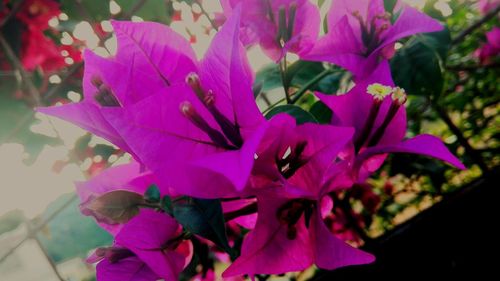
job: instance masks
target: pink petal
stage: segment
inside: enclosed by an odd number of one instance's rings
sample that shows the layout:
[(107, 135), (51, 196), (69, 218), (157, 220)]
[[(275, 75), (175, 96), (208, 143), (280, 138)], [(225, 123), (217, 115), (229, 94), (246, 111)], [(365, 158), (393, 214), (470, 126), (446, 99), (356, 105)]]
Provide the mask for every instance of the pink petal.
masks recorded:
[(379, 154), (392, 153), (407, 153), (418, 154), (438, 159), (446, 162), (460, 169), (465, 169), (465, 167), (447, 148), (439, 138), (431, 135), (423, 134), (397, 144), (389, 145), (382, 145), (369, 148), (362, 152), (358, 157), (359, 157), (357, 161), (361, 163), (372, 156)]
[(96, 274), (97, 280), (114, 281), (154, 281), (158, 280), (159, 276), (152, 271), (145, 263), (136, 257), (131, 257), (119, 261), (115, 263), (111, 263), (106, 260), (103, 260), (97, 264), (96, 270)]
[(167, 26), (158, 23), (148, 22), (142, 22), (138, 23), (119, 21), (111, 21), (117, 38), (119, 47), (116, 57), (117, 60), (127, 62), (133, 65), (134, 70), (143, 73), (153, 73), (162, 79), (167, 86), (184, 82), (187, 75), (195, 69), (196, 57), (188, 41)]
[(373, 262), (375, 260), (374, 256), (358, 249), (354, 248), (336, 237), (327, 229), (317, 211), (315, 213), (311, 219), (311, 240), (313, 244), (315, 255), (315, 262), (318, 267), (323, 269), (332, 270), (341, 267), (350, 265), (365, 264)]
[[(88, 131), (109, 141), (124, 150), (130, 151), (129, 147), (124, 141), (116, 130), (109, 123), (104, 116), (103, 116), (99, 107), (91, 103), (79, 102), (81, 103), (72, 103), (61, 106), (45, 107), (35, 109), (39, 112), (53, 116), (72, 123)], [(114, 108), (110, 108), (110, 110), (114, 110)]]
[(133, 252), (153, 270), (157, 274), (161, 277), (167, 280), (177, 280), (178, 276), (184, 267), (185, 263), (185, 257), (175, 251), (169, 250), (159, 250), (164, 244), (178, 235), (180, 226), (175, 220), (168, 215), (147, 209), (142, 209), (139, 215), (135, 217), (124, 226), (115, 238), (115, 242), (129, 249)]
[(392, 27), (389, 28), (383, 35), (382, 42), (375, 52), (376, 52), (389, 44), (393, 43), (400, 39), (417, 33), (434, 32), (442, 30), (443, 26), (436, 20), (412, 7), (405, 5), (400, 15)]
[(313, 263), (313, 256), (309, 236), (302, 217), (297, 224), (297, 236), (294, 240), (287, 239), (286, 227), (280, 224), (276, 216), (276, 212), (279, 207), (286, 202), (286, 199), (262, 198), (258, 198), (258, 202), (259, 213), (256, 226), (245, 238), (242, 247), (241, 256), (237, 258), (229, 268), (223, 273), (223, 277), (228, 277), (236, 275), (275, 274), (279, 274), (294, 271), (299, 271), (307, 268)]

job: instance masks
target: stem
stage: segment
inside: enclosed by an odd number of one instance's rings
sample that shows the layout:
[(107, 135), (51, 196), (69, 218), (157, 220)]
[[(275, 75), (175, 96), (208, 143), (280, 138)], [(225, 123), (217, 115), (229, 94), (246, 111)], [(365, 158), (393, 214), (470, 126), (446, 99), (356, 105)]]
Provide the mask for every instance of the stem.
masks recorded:
[(215, 23), (210, 17), (208, 13), (203, 6), (201, 2), (198, 2), (198, 4), (200, 7), (202, 14), (206, 16), (212, 27), (215, 31), (218, 31), (219, 30), (216, 24)]
[(19, 72), (21, 76), (22, 82), (26, 88), (32, 100), (35, 105), (41, 105), (40, 92), (39, 94), (38, 90), (30, 79), (28, 73), (24, 69), (21, 63), (17, 57), (9, 44), (0, 32), (0, 44), (4, 50), (7, 57), (11, 62), (12, 66)]
[(11, 10), (0, 22), (0, 29), (16, 14), (23, 5), (25, 1), (26, 0), (21, 0), (16, 2)]
[(330, 68), (328, 68), (323, 71), (310, 80), (301, 88), (295, 93), (293, 98), (291, 102), (292, 104), (297, 102), (309, 89), (324, 78), (330, 74), (334, 73), (334, 71)]
[(273, 104), (271, 105), (263, 111), (263, 113), (264, 115), (270, 111), (275, 107), (284, 101), (285, 101), (285, 98), (283, 98)]
[(286, 53), (280, 62), (280, 72), (282, 80), (283, 87), (285, 92), (285, 98), (288, 104), (291, 104), (292, 102), (292, 101), (289, 94), (289, 87), (286, 75), (287, 70)]
[(470, 34), (475, 30), (480, 27), (486, 22), (496, 16), (496, 14), (500, 12), (500, 5), (498, 5), (495, 9), (491, 10), (479, 20), (467, 28), (462, 32), (454, 39), (452, 40), (451, 45), (456, 45), (461, 42)]
[(479, 166), (483, 173), (488, 171), (489, 169), (487, 165), (479, 152), (472, 147), (461, 131), (453, 122), (448, 114), (443, 108), (438, 105), (433, 106), (440, 117), (446, 124), (452, 133), (457, 137), (457, 141), (463, 146), (467, 154), (469, 154), (473, 161)]

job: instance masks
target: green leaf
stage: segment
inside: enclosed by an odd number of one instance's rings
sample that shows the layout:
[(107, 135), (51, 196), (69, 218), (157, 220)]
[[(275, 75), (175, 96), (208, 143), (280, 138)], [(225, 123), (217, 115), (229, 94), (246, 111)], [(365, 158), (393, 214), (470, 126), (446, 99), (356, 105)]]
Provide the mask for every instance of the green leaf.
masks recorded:
[[(147, 1), (136, 11), (132, 14), (142, 18), (148, 21), (156, 21), (164, 23), (170, 23), (171, 13), (170, 9), (172, 1), (159, 1), (155, 0), (153, 1)], [(135, 8), (138, 2), (137, 0), (115, 0), (122, 9), (122, 12), (128, 12)]]
[(441, 66), (444, 63), (442, 58), (446, 57), (450, 42), (449, 32), (446, 29), (445, 31), (415, 36), (407, 42), (405, 46), (399, 50), (391, 61), (391, 68), (394, 79), (397, 85), (405, 88), (409, 94), (420, 95), (424, 95), (437, 94), (441, 93), (444, 83)]
[(105, 194), (95, 199), (89, 204), (88, 208), (107, 221), (115, 223), (126, 223), (138, 214), (140, 205), (144, 204), (144, 198), (139, 194), (132, 192), (121, 190), (116, 190)]
[(144, 198), (147, 202), (156, 203), (160, 202), (161, 197), (160, 192), (157, 186), (158, 185), (153, 184), (149, 186), (144, 195)]
[(310, 112), (316, 119), (320, 124), (329, 124), (331, 120), (332, 116), (332, 112), (331, 109), (326, 106), (323, 102), (319, 101), (317, 101), (317, 102), (313, 104), (310, 110)]
[(384, 5), (385, 11), (392, 12), (397, 2), (397, 0), (384, 0)]
[(266, 114), (266, 118), (269, 119), (274, 116), (280, 113), (286, 113), (290, 115), (296, 119), (297, 124), (301, 124), (309, 122), (312, 123), (318, 123), (318, 120), (310, 113), (299, 107), (295, 105), (279, 105), (281, 106), (277, 106), (271, 110)]
[(79, 1), (71, 0), (61, 0), (61, 10), (69, 16), (70, 20), (81, 21), (81, 20), (92, 21), (99, 21), (109, 19), (110, 17), (109, 1), (95, 0), (83, 0)]
[(162, 210), (163, 210), (167, 213), (171, 215), (173, 215), (173, 204), (171, 199), (170, 196), (164, 196), (161, 200), (161, 202), (160, 202)]
[(210, 240), (230, 254), (233, 255), (234, 253), (233, 249), (229, 246), (226, 234), (224, 217), (220, 200), (190, 198), (189, 200), (174, 203), (173, 210), (174, 218), (188, 231)]
[[(299, 88), (315, 77), (324, 70), (323, 64), (318, 62), (302, 61), (299, 60), (288, 66), (285, 80), (290, 86)], [(257, 72), (254, 86), (254, 92), (255, 96), (262, 92), (266, 92), (283, 86), (279, 66), (273, 63), (266, 66)], [(259, 92), (255, 90), (260, 88)]]

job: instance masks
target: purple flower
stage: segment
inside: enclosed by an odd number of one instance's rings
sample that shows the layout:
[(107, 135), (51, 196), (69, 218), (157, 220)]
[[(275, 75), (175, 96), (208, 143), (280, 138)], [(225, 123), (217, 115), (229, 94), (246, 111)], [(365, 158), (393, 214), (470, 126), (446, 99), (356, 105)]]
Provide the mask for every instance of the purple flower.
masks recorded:
[(324, 216), (331, 211), (332, 204), (329, 192), (345, 187), (349, 187), (352, 183), (345, 173), (346, 162), (338, 159), (339, 154), (351, 140), (354, 131), (350, 128), (311, 124), (296, 125), (294, 119), (284, 114), (273, 117), (273, 130), (269, 130), (269, 142), (259, 150), (254, 176), (259, 177), (252, 181), (254, 191), (257, 195), (258, 215), (255, 227), (245, 238), (242, 247), (241, 256), (224, 272), (223, 276), (266, 274), (277, 274), (303, 270), (314, 264), (323, 269), (333, 269), (348, 265), (369, 263), (374, 260), (373, 256), (352, 247), (334, 236), (327, 228), (323, 220)]
[(255, 150), (265, 130), (266, 122), (254, 101), (252, 89), (253, 77), (242, 46), (239, 40), (239, 9), (236, 9), (231, 17), (216, 36), (202, 61), (197, 61), (188, 42), (168, 28), (155, 23), (112, 22), (118, 38), (118, 55), (110, 60), (101, 59), (89, 52), (84, 83), (85, 98), (83, 102), (60, 107), (47, 108), (40, 111), (66, 119), (110, 140), (130, 153), (157, 176), (160, 189), (171, 194), (172, 187), (184, 194), (200, 197), (215, 197), (230, 196), (245, 186), (253, 164)]
[(141, 169), (140, 164), (134, 162), (129, 164), (114, 167), (106, 170), (97, 176), (85, 182), (76, 182), (76, 191), (81, 203), (80, 206), (80, 210), (84, 215), (94, 217), (102, 228), (114, 235), (119, 232), (123, 225), (111, 221), (97, 212), (92, 208), (92, 204), (96, 198), (109, 192), (120, 190), (132, 192), (142, 196), (150, 185), (154, 182), (154, 176), (149, 172), (142, 172)]
[(243, 12), (241, 18), (241, 32), (240, 36), (242, 41), (245, 45), (259, 44), (268, 57), (277, 62), (279, 61), (289, 52), (298, 54), (299, 56), (309, 51), (317, 39), (320, 25), (320, 15), (317, 6), (308, 0), (222, 0), (221, 2), (226, 16), (231, 15), (235, 7), (241, 4)]
[[(155, 23), (137, 23), (133, 24), (118, 22), (112, 22), (119, 46), (116, 56), (107, 59), (99, 56), (88, 50), (84, 54), (85, 68), (83, 80), (83, 88), (84, 98), (82, 102), (47, 108), (37, 108), (38, 111), (69, 121), (97, 135), (102, 137), (128, 152), (132, 151), (116, 130), (104, 117), (103, 111), (116, 111), (120, 107), (127, 108), (153, 94), (166, 91), (169, 86), (177, 84), (196, 67), (191, 62), (196, 58), (189, 43), (168, 27)], [(182, 64), (183, 68), (175, 67)]]
[[(353, 73), (358, 79), (362, 79), (370, 74), (377, 66), (381, 60), (391, 58), (394, 53), (394, 45), (397, 40), (417, 33), (438, 31), (443, 29), (441, 24), (423, 13), (409, 6), (397, 3), (393, 11), (385, 11), (383, 0), (359, 0), (355, 1), (347, 0), (334, 0), (328, 14), (328, 33), (318, 41), (314, 48), (303, 58), (311, 60), (331, 62), (345, 68)], [(393, 22), (394, 17), (398, 18)]]
[(466, 167), (452, 154), (448, 150), (441, 140), (431, 135), (420, 135), (407, 140), (403, 140), (406, 133), (406, 111), (404, 105), (406, 101), (406, 94), (403, 89), (395, 87), (390, 75), (389, 63), (385, 62), (380, 64), (370, 77), (360, 82), (346, 94), (334, 96), (317, 93), (318, 97), (333, 111), (332, 124), (340, 126), (351, 126), (355, 128), (355, 132), (351, 152), (354, 162), (354, 174), (360, 181), (364, 181), (370, 174), (381, 166), (386, 157), (387, 153), (414, 153), (436, 158), (447, 162), (462, 170)]
[[(127, 142), (138, 159), (158, 177), (160, 189), (173, 188), (180, 193), (197, 197), (214, 198), (229, 196), (244, 188), (253, 165), (255, 151), (265, 130), (266, 122), (255, 103), (251, 86), (253, 78), (244, 53), (244, 49), (239, 40), (239, 12), (235, 11), (233, 17), (229, 19), (214, 39), (204, 58), (199, 62), (191, 60), (173, 66), (181, 73), (186, 73), (175, 83), (171, 83), (170, 87), (159, 89), (152, 95), (129, 107), (107, 112), (106, 118)], [(132, 23), (119, 23), (120, 27), (126, 25), (131, 34), (143, 34), (135, 40), (149, 37), (146, 27)], [(187, 50), (175, 49), (178, 56)]]
[(481, 64), (486, 65), (491, 63), (492, 59), (497, 56), (500, 52), (500, 27), (494, 27), (491, 31), (487, 32), (486, 35), (487, 42), (483, 44), (480, 48), (476, 50), (475, 54), (480, 60)]
[(138, 216), (134, 217), (131, 221), (124, 225), (122, 229), (116, 234), (114, 246), (105, 248), (99, 248), (86, 260), (89, 262), (100, 262), (97, 266), (97, 276), (99, 280), (157, 280), (161, 278), (168, 280), (177, 280), (181, 272), (190, 261), (192, 256), (193, 250), (191, 242), (187, 240), (183, 240), (182, 228), (175, 220), (166, 214), (147, 209), (143, 209)]
[(479, 0), (478, 2), (478, 6), (479, 10), (482, 14), (486, 14), (491, 10), (495, 9), (499, 4), (500, 6), (500, 1), (498, 0)]

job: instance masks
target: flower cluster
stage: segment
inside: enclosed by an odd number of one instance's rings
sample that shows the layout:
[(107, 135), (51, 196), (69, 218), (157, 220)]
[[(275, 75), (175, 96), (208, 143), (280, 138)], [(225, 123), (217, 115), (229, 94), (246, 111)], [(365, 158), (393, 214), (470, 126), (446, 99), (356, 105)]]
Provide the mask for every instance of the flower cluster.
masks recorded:
[(27, 0), (19, 4), (15, 1), (5, 0), (0, 3), (0, 21), (9, 15), (11, 11), (16, 5), (20, 5), (19, 9), (14, 16), (13, 24), (17, 35), (20, 31), (21, 43), (20, 58), (23, 66), (27, 71), (32, 71), (38, 68), (45, 72), (54, 72), (66, 66), (65, 57), (70, 58), (73, 62), (77, 62), (81, 60), (81, 53), (72, 46), (62, 45), (57, 45), (46, 33), (53, 35), (59, 32), (49, 27), (49, 20), (61, 14), (60, 5), (57, 1), (51, 0)]
[[(274, 274), (305, 270), (312, 265), (325, 269), (372, 262), (375, 257), (348, 244), (331, 231), (338, 226), (338, 214), (332, 215), (340, 191), (361, 185), (380, 167), (389, 153), (414, 153), (436, 158), (462, 169), (463, 165), (447, 149), (439, 139), (430, 135), (420, 135), (406, 140), (406, 92), (393, 84), (387, 59), (393, 54), (395, 41), (415, 33), (440, 30), (442, 25), (415, 9), (398, 4), (386, 11), (383, 1), (334, 1), (328, 16), (329, 33), (318, 39), (320, 22), (318, 8), (308, 0), (222, 1), (226, 20), (202, 59), (198, 60), (187, 41), (168, 27), (155, 23), (111, 22), (118, 40), (118, 52), (113, 58), (102, 58), (89, 51), (85, 52), (84, 100), (78, 103), (38, 110), (69, 121), (111, 142), (134, 157), (133, 163), (109, 169), (90, 181), (77, 184), (83, 214), (92, 216), (116, 238), (110, 247), (97, 249), (89, 260), (97, 263), (98, 280), (175, 280), (192, 259), (195, 247), (216, 248), (226, 251), (232, 263), (222, 275), (226, 278), (245, 275)], [(303, 59), (318, 60), (337, 64), (351, 71), (356, 77), (356, 85), (343, 95), (315, 95), (334, 112), (330, 124), (298, 123), (291, 115), (280, 113), (267, 120), (255, 103), (252, 88), (254, 76), (246, 58), (245, 45), (258, 44), (274, 61), (282, 61), (288, 52), (296, 53)], [(249, 230), (241, 244), (231, 236), (243, 235), (241, 229)], [(212, 268), (203, 268), (204, 273), (213, 273)]]

